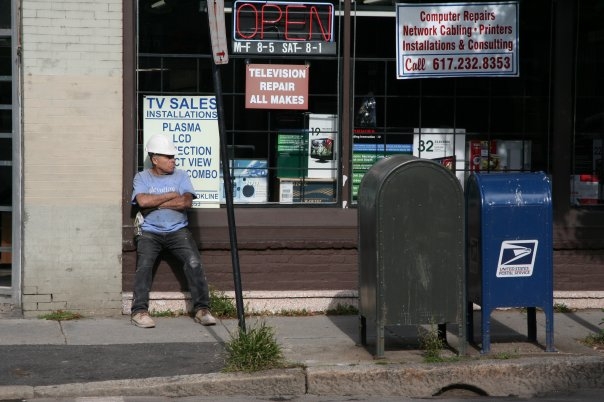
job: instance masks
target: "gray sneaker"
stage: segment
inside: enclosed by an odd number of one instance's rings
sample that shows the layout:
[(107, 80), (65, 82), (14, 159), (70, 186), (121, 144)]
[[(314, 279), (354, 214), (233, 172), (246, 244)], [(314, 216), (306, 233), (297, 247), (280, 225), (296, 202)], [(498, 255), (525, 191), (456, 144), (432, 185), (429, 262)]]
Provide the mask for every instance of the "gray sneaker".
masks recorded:
[(212, 315), (209, 310), (210, 309), (201, 309), (196, 312), (194, 320), (204, 326), (211, 326), (216, 324), (216, 320)]
[(151, 317), (149, 316), (148, 312), (144, 311), (145, 312), (140, 312), (136, 313), (131, 316), (131, 322), (135, 325), (142, 328), (151, 328), (155, 327), (155, 323)]

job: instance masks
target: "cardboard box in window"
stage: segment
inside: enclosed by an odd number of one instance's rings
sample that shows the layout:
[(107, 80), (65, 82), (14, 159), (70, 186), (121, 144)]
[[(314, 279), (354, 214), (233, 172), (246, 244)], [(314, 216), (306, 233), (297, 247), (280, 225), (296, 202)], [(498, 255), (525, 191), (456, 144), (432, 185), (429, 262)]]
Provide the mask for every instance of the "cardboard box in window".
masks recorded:
[(604, 203), (604, 200), (600, 200), (600, 187), (598, 175), (584, 174), (579, 175), (571, 175), (571, 204), (576, 206), (587, 205), (596, 205)]
[[(268, 201), (268, 164), (266, 160), (236, 159), (231, 161), (232, 170), (231, 170), (233, 186), (233, 203), (264, 203)], [(220, 199), (221, 203), (226, 202), (226, 197), (224, 189), (223, 180), (221, 176), (220, 193)]]
[(531, 168), (531, 141), (513, 140), (492, 140), (488, 141), (470, 140), (467, 144), (467, 170), (471, 172), (486, 171), (529, 171)]
[(308, 139), (308, 174), (304, 177), (313, 178), (317, 178), (325, 180), (335, 180), (337, 176), (337, 115), (329, 114), (318, 114), (310, 113), (307, 115)]
[[(0, 247), (12, 247), (12, 230), (11, 213), (7, 212), (0, 212)], [(0, 264), (11, 264), (12, 260), (12, 254), (9, 252), (0, 252)]]
[(260, 160), (244, 159), (232, 159), (233, 177), (268, 177), (268, 165), (267, 160), (259, 159)]
[(279, 199), (281, 203), (332, 203), (336, 202), (336, 180), (303, 179), (280, 179), (280, 197)]
[(303, 178), (307, 176), (308, 170), (308, 146), (308, 135), (305, 131), (301, 130), (295, 132), (279, 133), (277, 144), (277, 178)]

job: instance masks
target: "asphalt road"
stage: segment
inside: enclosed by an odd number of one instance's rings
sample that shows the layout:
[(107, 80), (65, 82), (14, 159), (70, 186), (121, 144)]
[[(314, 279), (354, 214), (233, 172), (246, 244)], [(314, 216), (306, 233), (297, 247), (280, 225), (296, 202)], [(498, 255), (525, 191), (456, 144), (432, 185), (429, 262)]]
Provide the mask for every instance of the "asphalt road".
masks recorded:
[(576, 390), (549, 395), (531, 398), (501, 397), (478, 397), (471, 395), (448, 396), (428, 398), (386, 397), (364, 396), (315, 396), (311, 395), (295, 396), (275, 396), (253, 397), (249, 396), (229, 397), (214, 396), (210, 397), (178, 397), (174, 398), (158, 397), (97, 397), (75, 398), (39, 398), (23, 400), (14, 400), (9, 402), (25, 401), (30, 402), (162, 402), (166, 401), (175, 402), (424, 402), (429, 401), (470, 402), (601, 402), (604, 389), (592, 389), (590, 390)]
[(203, 342), (205, 343), (178, 343), (105, 345), (18, 345), (0, 346), (0, 385), (27, 385), (34, 386), (64, 384), (69, 383), (170, 376), (193, 374), (205, 374), (220, 371), (224, 365), (224, 346), (219, 343)]

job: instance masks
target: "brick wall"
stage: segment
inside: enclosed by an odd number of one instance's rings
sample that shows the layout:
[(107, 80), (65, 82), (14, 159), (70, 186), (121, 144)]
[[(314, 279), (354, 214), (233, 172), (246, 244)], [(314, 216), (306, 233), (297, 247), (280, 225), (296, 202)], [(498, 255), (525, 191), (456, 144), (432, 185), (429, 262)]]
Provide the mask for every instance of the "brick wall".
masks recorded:
[(575, 291), (579, 290), (586, 291), (602, 291), (604, 282), (604, 250), (554, 250), (554, 289), (564, 291)]
[[(314, 299), (323, 298), (336, 300), (332, 305), (340, 302), (331, 293), (321, 296), (316, 296), (323, 291), (334, 291), (347, 292), (346, 297), (354, 296), (346, 301), (353, 305), (358, 287), (357, 256), (356, 249), (326, 249), (239, 250), (243, 294), (249, 293), (250, 301), (259, 294), (267, 293), (266, 299), (274, 298), (278, 310), (289, 303), (299, 308), (308, 308)], [(601, 308), (604, 295), (601, 284), (604, 283), (604, 250), (555, 250), (554, 255), (554, 303), (560, 303), (575, 308)], [(187, 295), (187, 285), (178, 264), (166, 256), (166, 262), (162, 261), (158, 267), (152, 289), (163, 302), (159, 305), (165, 307), (166, 298), (182, 299), (181, 294)], [(227, 250), (202, 250), (202, 256), (209, 283), (215, 289), (229, 292), (233, 290), (233, 274), (231, 266), (231, 253)], [(131, 296), (132, 284), (134, 276), (135, 252), (124, 252), (123, 288), (126, 304)], [(179, 303), (174, 305), (176, 310), (182, 307)], [(127, 304), (124, 309), (125, 314), (129, 312)], [(289, 299), (296, 298), (295, 304)]]
[(23, 193), (23, 245), (22, 306), (25, 317), (57, 309), (66, 309), (99, 314), (119, 312), (121, 302), (121, 204), (122, 132), (122, 2), (118, 0), (86, 0), (74, 1), (22, 0), (22, 93), (24, 162)]
[[(357, 250), (343, 249), (287, 250), (240, 250), (239, 257), (242, 286), (245, 291), (284, 291), (348, 289), (357, 289)], [(231, 255), (228, 250), (202, 250), (202, 258), (209, 284), (218, 290), (232, 290), (234, 286)], [(151, 290), (156, 292), (173, 291), (184, 291), (188, 289), (179, 265), (167, 256), (166, 261), (159, 264)], [(123, 291), (127, 292), (132, 291), (134, 276), (135, 252), (124, 253)]]

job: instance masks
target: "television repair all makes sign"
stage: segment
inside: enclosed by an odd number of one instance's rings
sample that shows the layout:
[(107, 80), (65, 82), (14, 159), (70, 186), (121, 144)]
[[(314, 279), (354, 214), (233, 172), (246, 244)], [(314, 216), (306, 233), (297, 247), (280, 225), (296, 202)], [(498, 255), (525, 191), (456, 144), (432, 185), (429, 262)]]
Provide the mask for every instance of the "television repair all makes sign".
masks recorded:
[(396, 5), (397, 33), (397, 79), (437, 77), (480, 76), (510, 76), (514, 77), (519, 75), (518, 44), (518, 2), (486, 2), (484, 3), (432, 3), (412, 4), (400, 3)]
[(255, 109), (279, 109), (302, 110), (308, 109), (309, 65), (303, 65), (251, 64), (246, 65), (246, 100), (245, 107)]

